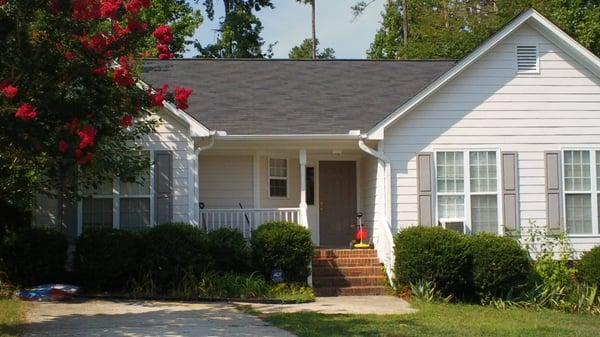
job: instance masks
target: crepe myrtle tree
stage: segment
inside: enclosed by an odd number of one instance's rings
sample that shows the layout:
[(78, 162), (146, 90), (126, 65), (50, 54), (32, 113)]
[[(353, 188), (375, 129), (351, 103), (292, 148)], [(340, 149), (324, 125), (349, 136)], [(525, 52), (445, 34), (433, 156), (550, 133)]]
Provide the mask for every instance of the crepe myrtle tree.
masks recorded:
[[(41, 192), (52, 194), (65, 202), (75, 200), (79, 196), (77, 192), (92, 188), (116, 176), (127, 181), (133, 181), (150, 165), (139, 144), (141, 137), (153, 130), (157, 122), (151, 110), (162, 107), (164, 99), (172, 101), (181, 109), (186, 109), (191, 89), (175, 88), (170, 92), (168, 84), (156, 90), (145, 87), (137, 80), (141, 70), (141, 58), (155, 55), (164, 60), (174, 57), (170, 44), (175, 40), (169, 25), (152, 26), (143, 20), (144, 12), (152, 8), (152, 0), (0, 0), (0, 121), (0, 200), (17, 203), (16, 198)], [(156, 40), (156, 50), (148, 54), (147, 43), (149, 36)]]

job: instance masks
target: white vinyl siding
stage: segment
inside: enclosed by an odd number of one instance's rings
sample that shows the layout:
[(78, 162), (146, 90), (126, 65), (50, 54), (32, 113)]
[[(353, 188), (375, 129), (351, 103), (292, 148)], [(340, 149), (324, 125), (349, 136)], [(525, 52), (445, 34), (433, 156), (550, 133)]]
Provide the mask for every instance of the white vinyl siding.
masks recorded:
[[(587, 147), (596, 146), (595, 150), (600, 150), (600, 79), (587, 70), (570, 56), (526, 24), (501, 42), (478, 61), (424, 102), (385, 130), (384, 149), (392, 165), (392, 208), (393, 228), (398, 229), (418, 224), (416, 154), (423, 152), (433, 152), (439, 149), (458, 151), (495, 148), (500, 151), (517, 152), (518, 156), (519, 221), (522, 227), (526, 227), (530, 219), (539, 225), (546, 225), (546, 199), (544, 151), (560, 151), (566, 148)], [(515, 55), (516, 45), (538, 45), (540, 74), (516, 74), (515, 69)], [(581, 251), (600, 244), (600, 236), (571, 237), (575, 250)]]

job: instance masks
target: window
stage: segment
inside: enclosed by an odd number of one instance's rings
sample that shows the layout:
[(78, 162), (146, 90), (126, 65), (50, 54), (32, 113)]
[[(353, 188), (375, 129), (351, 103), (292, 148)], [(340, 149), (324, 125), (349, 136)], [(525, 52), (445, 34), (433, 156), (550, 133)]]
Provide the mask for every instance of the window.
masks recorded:
[[(564, 151), (563, 169), (564, 175), (564, 184), (565, 216), (566, 230), (568, 234), (593, 234), (593, 212), (592, 201), (598, 192), (598, 180), (596, 177), (596, 183), (592, 185), (592, 174), (593, 172), (595, 176), (600, 164), (598, 161), (598, 152), (574, 150)], [(594, 173), (592, 170), (592, 154), (595, 158)]]
[(88, 196), (82, 199), (82, 230), (85, 231), (92, 228), (113, 228), (113, 186), (112, 181), (108, 181), (94, 189), (87, 191)]
[[(441, 223), (450, 222), (454, 223), (462, 221), (472, 233), (483, 232), (498, 232), (499, 219), (498, 204), (498, 182), (497, 153), (493, 151), (473, 151), (469, 152), (454, 151), (450, 152), (436, 152), (436, 159), (437, 220)], [(466, 157), (468, 161), (464, 162)]]
[[(88, 196), (82, 199), (81, 205), (82, 211), (82, 231), (92, 228), (105, 228), (140, 229), (151, 225), (151, 202), (152, 198), (151, 191), (151, 176), (149, 171), (134, 182), (114, 181), (106, 182), (97, 188), (87, 192)], [(150, 153), (146, 152), (149, 161), (150, 159)]]
[(274, 197), (287, 198), (288, 171), (287, 164), (287, 159), (283, 159), (269, 158), (269, 196)]
[(314, 167), (306, 167), (306, 199), (307, 205), (314, 205), (315, 197), (315, 172)]
[(520, 45), (516, 47), (517, 65), (517, 73), (539, 73), (539, 61), (538, 50), (537, 46), (533, 45)]
[(150, 217), (151, 192), (150, 185), (150, 174), (148, 173), (138, 178), (137, 182), (120, 182), (119, 187), (119, 224), (121, 229), (139, 229), (150, 226), (151, 222)]

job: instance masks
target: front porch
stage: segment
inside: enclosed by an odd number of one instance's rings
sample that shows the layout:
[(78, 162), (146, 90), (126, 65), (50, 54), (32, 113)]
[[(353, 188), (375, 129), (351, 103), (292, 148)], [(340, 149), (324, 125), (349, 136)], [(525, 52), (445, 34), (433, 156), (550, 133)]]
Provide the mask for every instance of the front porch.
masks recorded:
[(371, 240), (376, 210), (376, 192), (378, 160), (360, 149), (357, 139), (318, 141), (233, 140), (217, 140), (210, 146), (197, 144), (206, 147), (198, 156), (198, 225), (208, 231), (224, 227), (239, 229), (247, 238), (260, 225), (269, 221), (291, 221), (307, 227), (311, 231), (314, 244), (323, 247), (347, 248), (354, 236), (357, 212), (364, 213), (362, 221), (369, 231)]

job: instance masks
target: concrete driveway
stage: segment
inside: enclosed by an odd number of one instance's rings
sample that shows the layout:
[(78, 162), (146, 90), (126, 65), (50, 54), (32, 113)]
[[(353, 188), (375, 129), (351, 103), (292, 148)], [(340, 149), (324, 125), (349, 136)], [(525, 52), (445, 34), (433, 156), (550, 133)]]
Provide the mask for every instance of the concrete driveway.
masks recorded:
[(25, 333), (25, 337), (38, 337), (42, 336), (65, 337), (95, 336), (110, 337), (170, 337), (187, 336), (191, 337), (204, 336), (295, 336), (288, 332), (272, 326), (254, 316), (237, 311), (234, 306), (224, 303), (184, 303), (149, 301), (94, 301), (89, 301), (58, 303), (37, 302), (30, 305)]

